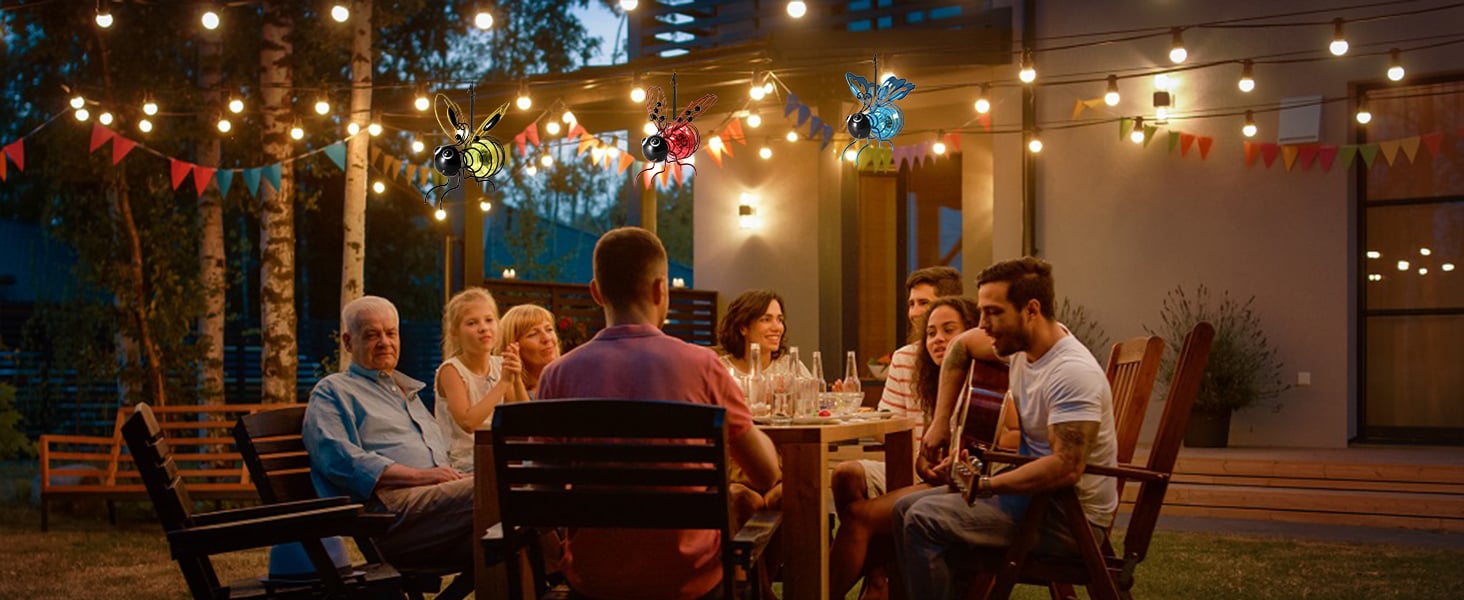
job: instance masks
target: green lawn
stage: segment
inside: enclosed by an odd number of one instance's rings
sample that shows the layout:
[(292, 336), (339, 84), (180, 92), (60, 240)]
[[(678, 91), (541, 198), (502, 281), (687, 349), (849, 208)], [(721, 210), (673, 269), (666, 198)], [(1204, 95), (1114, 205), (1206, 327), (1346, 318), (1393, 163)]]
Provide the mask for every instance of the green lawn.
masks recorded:
[[(1138, 570), (1136, 596), (1149, 599), (1380, 598), (1458, 598), (1464, 595), (1464, 550), (1310, 542), (1221, 534), (1160, 532), (1150, 557)], [(144, 502), (125, 506), (119, 526), (108, 525), (99, 506), (82, 506), (78, 511), (53, 514), (51, 533), (39, 532), (39, 511), (5, 497), (0, 514), (0, 598), (187, 598), (186, 588), (157, 525), (146, 520), (150, 508)], [(221, 556), (215, 561), (223, 580), (264, 574), (266, 557), (262, 550)], [(1035, 588), (1019, 588), (1017, 598), (1046, 598), (1045, 593)]]

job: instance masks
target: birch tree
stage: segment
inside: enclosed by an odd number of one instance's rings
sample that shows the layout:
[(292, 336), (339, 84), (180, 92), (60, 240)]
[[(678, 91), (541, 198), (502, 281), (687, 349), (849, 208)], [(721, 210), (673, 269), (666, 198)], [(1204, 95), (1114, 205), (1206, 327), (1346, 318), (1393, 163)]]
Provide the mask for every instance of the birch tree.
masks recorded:
[(261, 109), (263, 118), (262, 136), (265, 164), (281, 163), (280, 185), (274, 190), (270, 183), (261, 184), (261, 289), (262, 403), (292, 403), (296, 401), (296, 378), (298, 363), (295, 293), (294, 164), (286, 161), (291, 151), (287, 130), (290, 125), (292, 76), (290, 33), (293, 25), (286, 2), (276, 0), (264, 3), (260, 64)]
[[(371, 136), (364, 131), (371, 119), (373, 54), (372, 41), (372, 1), (357, 2), (351, 19), (352, 45), (350, 68), (352, 82), (349, 119), (363, 130), (347, 142), (346, 174), (342, 221), (343, 233), (340, 300), (341, 307), (362, 296), (364, 287), (365, 222), (368, 157)], [(341, 369), (349, 367), (350, 355), (342, 348), (339, 354)]]

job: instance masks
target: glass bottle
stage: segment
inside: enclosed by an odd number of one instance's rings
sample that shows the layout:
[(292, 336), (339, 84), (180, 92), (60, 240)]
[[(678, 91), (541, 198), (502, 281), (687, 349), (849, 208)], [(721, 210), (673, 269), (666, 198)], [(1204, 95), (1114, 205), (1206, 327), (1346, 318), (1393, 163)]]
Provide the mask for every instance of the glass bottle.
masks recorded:
[(812, 375), (801, 361), (798, 347), (791, 347), (789, 351), (789, 361), (787, 365), (790, 371), (791, 378), (793, 405), (793, 416), (800, 418), (814, 417), (818, 414), (817, 396), (813, 389)]
[(822, 358), (820, 351), (814, 350), (811, 357), (813, 368), (810, 381), (814, 395), (817, 400), (819, 412), (826, 410), (832, 413), (838, 412), (838, 407), (832, 396), (827, 394), (827, 387)]
[(761, 370), (761, 346), (757, 343), (751, 343), (748, 350), (749, 372), (746, 378), (746, 395), (749, 408), (755, 418), (769, 416), (771, 412), (766, 393), (766, 388)]
[(772, 424), (777, 425), (785, 425), (791, 422), (794, 413), (793, 394), (796, 378), (787, 360), (771, 362), (768, 370), (762, 377), (768, 395), (772, 414)]
[(863, 396), (859, 377), (855, 351), (851, 350), (846, 353), (845, 375), (841, 382), (840, 408), (844, 414), (851, 414), (857, 411), (863, 400)]

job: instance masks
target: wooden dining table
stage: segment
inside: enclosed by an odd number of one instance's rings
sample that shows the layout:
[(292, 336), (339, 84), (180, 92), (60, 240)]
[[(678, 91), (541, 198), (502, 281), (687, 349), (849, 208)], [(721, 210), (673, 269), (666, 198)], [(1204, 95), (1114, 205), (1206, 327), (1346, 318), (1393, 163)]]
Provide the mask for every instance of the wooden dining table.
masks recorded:
[(897, 489), (914, 483), (914, 430), (917, 421), (907, 418), (771, 426), (759, 426), (774, 442), (781, 460), (783, 475), (782, 525), (784, 570), (783, 600), (822, 600), (829, 597), (829, 553), (830, 525), (828, 516), (831, 496), (830, 478), (830, 444), (880, 436), (884, 438), (888, 489)]

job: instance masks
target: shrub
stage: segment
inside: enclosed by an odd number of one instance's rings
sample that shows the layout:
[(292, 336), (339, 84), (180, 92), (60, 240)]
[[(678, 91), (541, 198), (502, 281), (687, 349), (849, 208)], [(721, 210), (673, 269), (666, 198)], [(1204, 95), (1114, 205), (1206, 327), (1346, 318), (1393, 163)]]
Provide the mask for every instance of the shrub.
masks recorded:
[[(1150, 334), (1162, 336), (1166, 345), (1159, 381), (1167, 386), (1173, 375), (1177, 358), (1185, 337), (1198, 322), (1207, 321), (1214, 325), (1216, 333), (1211, 347), (1209, 359), (1193, 410), (1204, 412), (1236, 411), (1258, 401), (1273, 399), (1288, 388), (1281, 376), (1283, 364), (1269, 344), (1253, 306), (1255, 297), (1251, 296), (1242, 304), (1223, 292), (1216, 306), (1207, 287), (1200, 285), (1191, 298), (1180, 285), (1167, 294), (1161, 309), (1162, 326), (1157, 331), (1144, 327)], [(1274, 409), (1279, 411), (1281, 406), (1278, 402)]]

